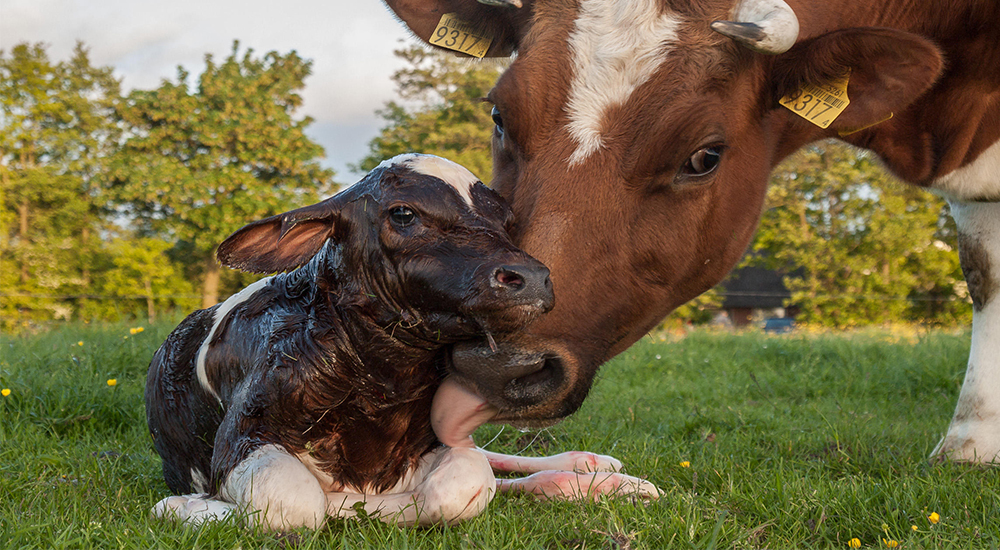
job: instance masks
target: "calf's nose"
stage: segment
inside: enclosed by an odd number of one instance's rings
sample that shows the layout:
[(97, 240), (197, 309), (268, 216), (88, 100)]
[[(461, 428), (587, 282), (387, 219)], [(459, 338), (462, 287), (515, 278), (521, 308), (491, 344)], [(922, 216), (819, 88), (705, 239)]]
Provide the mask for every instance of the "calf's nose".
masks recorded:
[(495, 269), (490, 281), (491, 286), (501, 298), (515, 300), (522, 303), (537, 304), (545, 310), (550, 310), (554, 302), (553, 290), (548, 268), (540, 264), (522, 264), (520, 265), (504, 265)]

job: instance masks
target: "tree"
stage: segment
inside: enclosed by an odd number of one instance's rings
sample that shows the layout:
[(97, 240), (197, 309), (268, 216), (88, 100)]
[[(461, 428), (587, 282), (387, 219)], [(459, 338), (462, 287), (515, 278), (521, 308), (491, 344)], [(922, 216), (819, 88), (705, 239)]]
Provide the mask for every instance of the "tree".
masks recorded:
[(198, 305), (192, 298), (193, 289), (189, 281), (182, 276), (174, 263), (164, 260), (171, 244), (157, 239), (117, 239), (108, 246), (111, 265), (103, 274), (96, 289), (103, 295), (116, 297), (115, 307), (130, 314), (140, 310), (150, 322), (155, 322), (158, 311), (175, 308), (189, 310)]
[(963, 295), (964, 283), (954, 248), (955, 233), (943, 201), (919, 189), (896, 182), (871, 154), (831, 141), (810, 146), (789, 159), (776, 170), (768, 192), (766, 208), (752, 251), (758, 252), (749, 261), (800, 275), (786, 277), (785, 282), (792, 294), (791, 302), (801, 307), (803, 321), (837, 327), (907, 320), (950, 322), (968, 315), (967, 292)]
[(257, 59), (249, 49), (239, 58), (237, 41), (230, 55), (220, 65), (206, 55), (206, 68), (195, 86), (188, 85), (188, 72), (179, 67), (177, 82), (164, 81), (156, 90), (131, 92), (120, 111), (131, 133), (112, 163), (108, 187), (122, 214), (134, 220), (142, 234), (155, 235), (187, 247), (196, 261), (202, 265), (202, 307), (216, 303), (220, 273), (213, 251), (224, 238), (246, 223), (304, 204), (331, 190), (333, 171), (321, 168), (317, 160), (324, 151), (303, 133), (313, 119), (293, 117), (302, 100), (298, 93), (312, 65), (293, 52), (283, 55), (272, 51)]
[(489, 105), (483, 101), (502, 71), (502, 66), (492, 61), (472, 61), (447, 53), (416, 45), (395, 51), (396, 56), (406, 61), (409, 65), (392, 76), (400, 97), (409, 103), (388, 102), (385, 107), (377, 112), (387, 123), (379, 135), (369, 143), (370, 154), (359, 163), (358, 168), (366, 171), (372, 169), (381, 161), (401, 153), (416, 152), (433, 154), (448, 158), (465, 166), (487, 183), (492, 174), (491, 137), (494, 125), (491, 118)]
[(91, 252), (98, 246), (98, 233), (102, 227), (101, 201), (94, 184), (121, 132), (112, 114), (120, 97), (119, 84), (109, 67), (92, 67), (84, 45), (78, 43), (69, 62), (52, 63), (42, 45), (18, 44), (8, 55), (0, 50), (0, 244), (3, 261), (0, 290), (4, 294), (3, 313), (6, 326), (17, 317), (27, 320), (71, 316), (73, 307), (64, 296), (76, 294), (90, 282)]

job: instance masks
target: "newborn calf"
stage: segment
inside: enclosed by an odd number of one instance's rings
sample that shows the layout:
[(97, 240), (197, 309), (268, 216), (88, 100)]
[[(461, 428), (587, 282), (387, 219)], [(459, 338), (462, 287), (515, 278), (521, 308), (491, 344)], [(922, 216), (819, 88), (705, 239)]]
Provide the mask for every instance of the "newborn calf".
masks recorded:
[[(444, 380), (447, 343), (517, 331), (553, 306), (553, 296), (547, 268), (512, 245), (505, 231), (512, 214), (499, 197), (461, 166), (433, 156), (405, 155), (384, 162), (358, 183), (326, 201), (247, 225), (222, 243), (217, 254), (224, 265), (255, 272), (285, 272), (256, 282), (218, 306), (191, 314), (171, 334), (152, 359), (146, 385), (147, 420), (169, 489), (184, 496), (167, 497), (154, 507), (153, 514), (198, 523), (242, 511), (251, 522), (277, 529), (319, 526), (327, 516), (353, 516), (361, 509), (384, 520), (404, 524), (451, 523), (481, 513), (498, 487), (489, 464), (510, 470), (537, 471), (543, 463), (519, 462), (474, 448), (469, 433), (490, 417), (490, 408)], [(585, 496), (626, 488), (649, 497), (648, 483), (615, 473), (598, 480), (563, 477), (571, 472), (554, 472), (499, 484), (501, 489)], [(554, 460), (566, 470), (578, 469), (582, 459), (593, 470), (618, 468), (613, 459), (585, 453)]]

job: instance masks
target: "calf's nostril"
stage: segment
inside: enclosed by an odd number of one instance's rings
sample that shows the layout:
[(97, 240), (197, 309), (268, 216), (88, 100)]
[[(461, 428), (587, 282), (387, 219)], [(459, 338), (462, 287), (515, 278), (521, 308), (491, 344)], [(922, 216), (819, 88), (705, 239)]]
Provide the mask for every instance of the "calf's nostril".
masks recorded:
[(516, 290), (521, 289), (525, 283), (524, 278), (517, 272), (504, 268), (499, 268), (494, 275), (494, 279), (500, 286)]

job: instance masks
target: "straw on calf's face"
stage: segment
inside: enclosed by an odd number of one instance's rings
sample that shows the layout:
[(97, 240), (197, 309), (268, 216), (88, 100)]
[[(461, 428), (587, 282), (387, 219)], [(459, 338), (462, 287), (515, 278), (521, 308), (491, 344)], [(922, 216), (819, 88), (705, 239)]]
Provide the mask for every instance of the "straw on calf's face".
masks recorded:
[[(516, 331), (552, 307), (553, 297), (547, 269), (511, 244), (505, 230), (511, 214), (500, 198), (461, 167), (436, 157), (408, 154), (383, 163), (360, 182), (327, 201), (247, 225), (221, 244), (218, 257), (227, 265), (257, 272), (294, 270), (256, 282), (217, 307), (192, 313), (168, 338), (154, 356), (146, 382), (147, 419), (169, 488), (176, 493), (210, 493), (166, 498), (153, 511), (194, 522), (221, 518), (242, 507), (253, 521), (274, 528), (319, 525), (327, 515), (351, 516), (360, 502), (369, 512), (400, 523), (452, 522), (480, 513), (497, 489), (490, 467), (491, 456), (474, 448), (469, 434), (496, 412), (477, 401), (468, 402), (461, 388), (444, 378), (445, 345), (484, 334), (499, 338)], [(621, 474), (611, 474), (610, 486), (644, 486)], [(534, 490), (534, 482), (510, 490)]]

